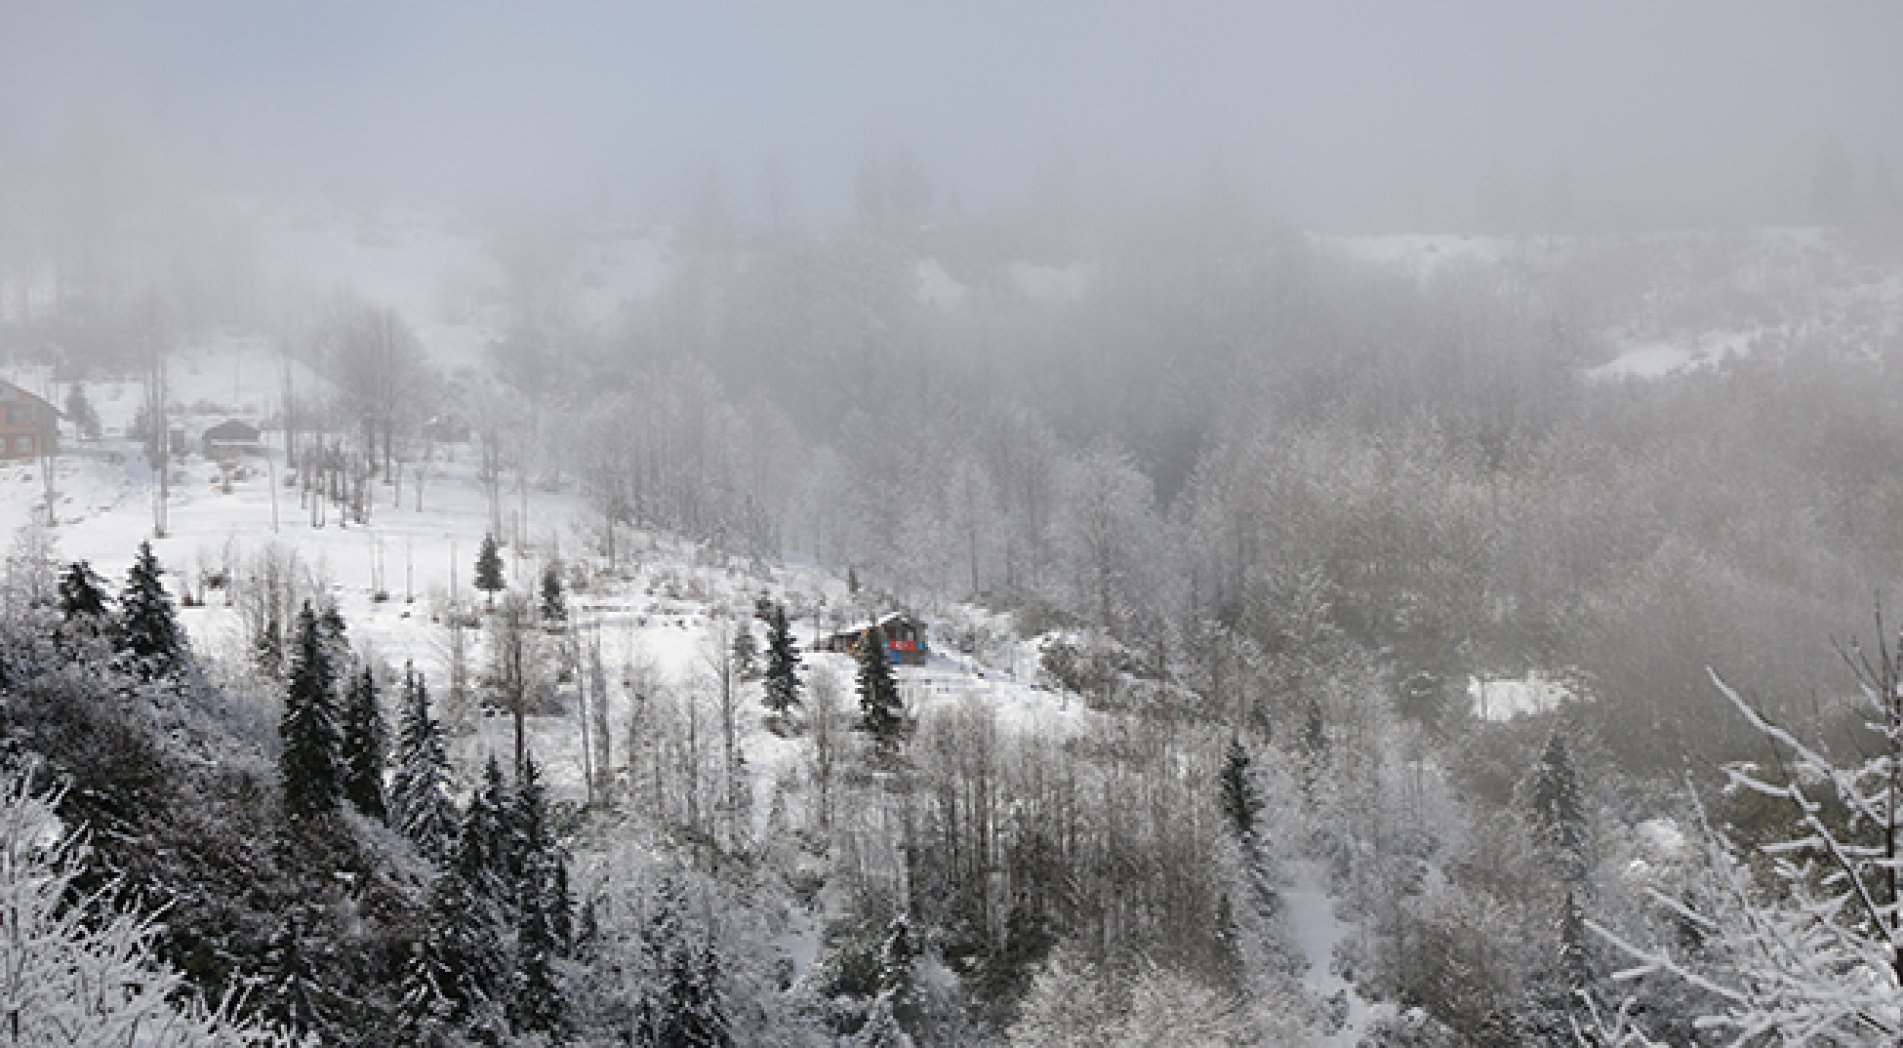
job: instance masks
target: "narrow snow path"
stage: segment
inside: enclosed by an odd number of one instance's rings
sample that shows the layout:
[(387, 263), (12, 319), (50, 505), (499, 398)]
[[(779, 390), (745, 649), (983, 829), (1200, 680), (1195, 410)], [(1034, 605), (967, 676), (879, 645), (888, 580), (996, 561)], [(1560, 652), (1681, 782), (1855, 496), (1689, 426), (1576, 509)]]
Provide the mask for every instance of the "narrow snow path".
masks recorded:
[(1336, 946), (1350, 934), (1350, 928), (1336, 916), (1327, 887), (1327, 873), (1322, 861), (1305, 859), (1285, 864), (1292, 881), (1281, 891), (1289, 930), (1294, 943), (1309, 964), (1302, 981), (1312, 998), (1328, 1013), (1330, 999), (1340, 996), (1346, 1003), (1346, 1016), (1339, 1029), (1318, 1036), (1317, 1045), (1352, 1047), (1356, 1044), (1370, 1008), (1351, 984), (1334, 972), (1332, 962)]

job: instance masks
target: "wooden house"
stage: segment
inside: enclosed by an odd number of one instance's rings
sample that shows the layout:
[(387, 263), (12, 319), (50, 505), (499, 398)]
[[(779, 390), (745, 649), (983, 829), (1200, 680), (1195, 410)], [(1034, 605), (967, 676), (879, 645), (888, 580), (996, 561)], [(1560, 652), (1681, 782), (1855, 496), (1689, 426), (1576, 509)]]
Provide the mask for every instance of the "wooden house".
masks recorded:
[(818, 650), (856, 655), (865, 636), (876, 625), (884, 634), (886, 649), (891, 661), (897, 665), (923, 665), (929, 657), (929, 650), (926, 625), (920, 618), (902, 613), (894, 612), (872, 622), (860, 623), (821, 639), (816, 646)]
[(43, 399), (10, 382), (0, 379), (0, 461), (30, 460), (57, 452), (59, 411)]
[(262, 451), (262, 433), (257, 427), (236, 419), (229, 419), (205, 430), (201, 436), (202, 452), (207, 459), (218, 460), (227, 460)]

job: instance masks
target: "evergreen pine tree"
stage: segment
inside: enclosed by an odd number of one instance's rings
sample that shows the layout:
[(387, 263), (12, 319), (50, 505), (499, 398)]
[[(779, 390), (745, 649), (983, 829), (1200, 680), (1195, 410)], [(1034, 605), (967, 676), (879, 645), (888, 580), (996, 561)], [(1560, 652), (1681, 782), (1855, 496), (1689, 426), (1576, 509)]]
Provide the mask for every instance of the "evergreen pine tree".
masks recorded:
[(565, 592), (561, 577), (560, 566), (554, 562), (545, 567), (541, 582), (541, 599), (540, 614), (545, 623), (555, 625), (566, 624), (569, 616)]
[(578, 935), (576, 924), (576, 907), (570, 885), (566, 858), (558, 850), (550, 871), (546, 891), (546, 903), (550, 926), (558, 952), (568, 956), (575, 948)]
[(801, 705), (800, 692), (802, 685), (798, 672), (801, 662), (783, 606), (774, 604), (769, 620), (767, 664), (764, 674), (764, 692), (763, 703), (771, 713), (774, 726), (781, 729), (792, 708)]
[(320, 641), (332, 672), (332, 688), (336, 689), (345, 679), (345, 671), (354, 661), (347, 634), (347, 627), (339, 609), (334, 603), (328, 603), (318, 615), (318, 624)]
[(321, 989), (303, 948), (301, 928), (298, 918), (294, 915), (285, 921), (273, 937), (266, 960), (267, 968), (265, 1004), (272, 1019), (293, 1033), (310, 1034), (322, 1028), (323, 1018), (319, 1004)]
[(541, 784), (539, 767), (529, 758), (519, 781), (515, 797), (515, 834), (519, 856), (535, 856), (541, 868), (533, 879), (524, 874), (523, 879), (542, 899), (559, 940), (566, 942), (571, 928), (573, 902), (568, 889), (565, 854), (550, 825), (546, 786)]
[(62, 650), (77, 658), (88, 643), (95, 643), (109, 635), (114, 627), (108, 607), (108, 596), (102, 582), (86, 561), (75, 561), (61, 573), (58, 585), (59, 603), (62, 620), (55, 637)]
[(454, 1017), (455, 1005), (443, 990), (447, 982), (428, 943), (433, 934), (426, 929), (424, 940), (414, 943), (398, 974), (396, 1028), (399, 1043), (425, 1048), (451, 1048), (464, 1042), (455, 1029)]
[(499, 763), (492, 753), (486, 764), (482, 783), (473, 791), (460, 828), (452, 863), (476, 891), (499, 903), (508, 901), (513, 894), (516, 866), (511, 828), (513, 803)]
[(888, 755), (897, 749), (904, 728), (903, 709), (892, 671), (883, 630), (875, 624), (862, 634), (857, 647), (858, 668), (857, 687), (862, 713), (857, 728), (869, 734), (880, 751)]
[(903, 1029), (889, 999), (882, 995), (875, 999), (865, 1022), (850, 1043), (853, 1048), (914, 1048), (915, 1043)]
[(1581, 783), (1562, 734), (1557, 731), (1551, 735), (1523, 786), (1524, 798), (1535, 838), (1543, 848), (1549, 849), (1558, 864), (1561, 877), (1569, 883), (1581, 883), (1589, 872), (1587, 815)]
[(176, 667), (184, 649), (182, 637), (171, 601), (160, 579), (163, 572), (148, 542), (142, 542), (120, 599), (119, 646), (132, 662), (137, 672), (148, 680), (163, 675)]
[(642, 938), (659, 980), (640, 1005), (639, 1025), (642, 1035), (639, 1043), (674, 1048), (728, 1048), (734, 1043), (721, 987), (721, 966), (711, 938), (690, 937), (684, 925), (685, 902), (678, 884), (665, 878), (657, 888), (654, 910)]
[(458, 868), (441, 872), (432, 883), (424, 935), (402, 976), (400, 1015), (406, 1043), (428, 1044), (439, 1039), (447, 1040), (447, 1029), (469, 1030), (494, 1039), (502, 1030), (501, 999), (505, 989), (505, 944), (499, 928), (496, 904)]
[(107, 614), (107, 596), (103, 582), (85, 559), (71, 563), (61, 575), (59, 583), (60, 610), (65, 621), (70, 623), (77, 619), (103, 621)]
[(1276, 907), (1277, 889), (1271, 873), (1266, 844), (1258, 835), (1263, 801), (1254, 774), (1253, 759), (1239, 736), (1232, 736), (1218, 780), (1221, 809), (1238, 844), (1245, 883), (1244, 897), (1247, 905), (1265, 916)]
[(731, 661), (737, 679), (743, 681), (753, 680), (757, 675), (757, 642), (753, 634), (750, 621), (743, 619), (739, 622), (732, 642)]
[(498, 1043), (506, 1026), (511, 968), (504, 931), (510, 921), (503, 900), (506, 888), (500, 869), (507, 842), (506, 785), (493, 755), (461, 821), (447, 865), (431, 885), (426, 932), (402, 977), (400, 1012), (406, 1037), (427, 1044), (450, 1028), (470, 1031), (485, 1043)]
[(255, 662), (260, 672), (270, 679), (281, 679), (284, 669), (284, 639), (282, 633), (282, 625), (274, 611), (259, 630), (253, 641), (253, 653)]
[(72, 423), (82, 439), (95, 440), (101, 436), (101, 422), (83, 384), (75, 383), (70, 387), (65, 402), (65, 415), (68, 421)]
[(334, 705), (333, 671), (317, 617), (307, 602), (299, 613), (287, 696), (280, 725), (281, 742), (280, 773), (285, 810), (293, 819), (322, 816), (336, 811), (341, 797), (344, 771), (341, 756), (342, 735)]
[(447, 857), (457, 832), (457, 814), (449, 794), (449, 768), (442, 728), (431, 715), (426, 682), (411, 666), (406, 665), (395, 755), (395, 767), (389, 794), (391, 821), (426, 856), (438, 861)]
[(485, 534), (479, 550), (475, 568), (474, 585), (485, 592), (488, 606), (493, 607), (494, 595), (505, 587), (503, 563), (493, 534)]
[(525, 756), (510, 803), (510, 813), (505, 822), (509, 838), (508, 852), (513, 858), (514, 894), (526, 906), (528, 896), (546, 896), (548, 871), (542, 861), (553, 857), (555, 845), (549, 830), (545, 787), (541, 784), (539, 768), (531, 754)]
[(344, 762), (343, 794), (363, 815), (382, 821), (389, 821), (383, 780), (388, 740), (379, 694), (372, 669), (366, 664), (353, 678), (345, 698), (342, 717), (342, 750)]
[(1238, 839), (1246, 842), (1254, 839), (1257, 819), (1262, 803), (1254, 780), (1251, 757), (1239, 737), (1232, 737), (1219, 778), (1222, 810)]
[(508, 1013), (512, 1029), (518, 1033), (540, 1032), (559, 1037), (568, 1025), (568, 1001), (555, 973), (554, 962), (558, 946), (549, 911), (532, 898), (520, 908), (516, 925), (517, 933)]
[(532, 757), (526, 757), (517, 784), (512, 825), (517, 877), (514, 895), (517, 902), (515, 963), (509, 1009), (512, 1028), (519, 1033), (534, 1031), (559, 1035), (566, 1025), (567, 1002), (554, 974), (553, 959), (561, 950), (556, 911), (568, 903), (565, 897), (557, 898), (556, 871), (563, 862), (548, 829), (545, 793)]
[(1527, 1043), (1556, 1044), (1577, 1042), (1575, 1027), (1590, 1024), (1590, 1010), (1584, 1002), (1598, 999), (1603, 988), (1597, 974), (1597, 960), (1578, 893), (1569, 887), (1562, 897), (1556, 923), (1557, 954), (1533, 971), (1526, 980), (1524, 1007), (1518, 1009), (1522, 1026), (1529, 1032)]

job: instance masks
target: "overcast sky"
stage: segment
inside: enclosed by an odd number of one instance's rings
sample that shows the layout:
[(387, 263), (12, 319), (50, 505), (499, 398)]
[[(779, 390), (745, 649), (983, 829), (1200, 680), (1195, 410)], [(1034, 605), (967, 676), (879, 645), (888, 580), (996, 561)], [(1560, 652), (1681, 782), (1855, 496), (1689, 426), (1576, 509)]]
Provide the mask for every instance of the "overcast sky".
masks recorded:
[(0, 0), (0, 149), (17, 150), (90, 109), (134, 114), (254, 180), (335, 180), (414, 193), (516, 192), (571, 197), (610, 188), (621, 199), (653, 201), (676, 195), (689, 172), (719, 168), (737, 202), (750, 202), (767, 158), (778, 155), (805, 210), (843, 207), (860, 157), (870, 148), (904, 144), (919, 155), (937, 186), (976, 206), (1012, 198), (1056, 155), (1129, 189), (1194, 186), (1214, 164), (1243, 181), (1276, 213), (1310, 225), (1392, 225), (1470, 211), (1483, 178), (1542, 194), (1563, 177), (1581, 202), (1658, 210), (1741, 207), (1800, 192), (1819, 142), (1833, 135), (1861, 165), (1881, 155), (1903, 171), (1903, 2), (1253, 3), (1105, 2), (521, 4), (184, 2), (119, 5)]

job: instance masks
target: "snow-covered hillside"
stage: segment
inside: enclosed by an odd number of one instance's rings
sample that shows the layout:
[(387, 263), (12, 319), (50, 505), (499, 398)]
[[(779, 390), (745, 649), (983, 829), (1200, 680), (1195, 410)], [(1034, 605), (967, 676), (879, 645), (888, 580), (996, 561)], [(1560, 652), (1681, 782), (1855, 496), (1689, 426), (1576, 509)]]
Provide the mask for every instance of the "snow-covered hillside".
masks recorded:
[[(152, 537), (156, 480), (137, 442), (123, 436), (140, 401), (136, 384), (108, 381), (88, 386), (107, 437), (72, 443), (53, 463), (56, 526), (50, 533), (62, 561), (85, 559), (110, 580), (122, 577), (141, 541), (151, 541), (176, 599), (191, 601), (180, 613), (197, 649), (242, 663), (246, 656), (245, 625), (227, 587), (211, 580), (242, 576), (267, 549), (291, 551), (343, 614), (356, 644), (387, 665), (410, 663), (441, 677), (450, 608), (477, 600), (472, 569), (490, 518), (472, 447), (449, 443), (432, 448), (433, 460), (414, 466), (405, 489), (379, 483), (369, 524), (351, 522), (289, 484), (278, 431), (267, 431), (265, 452), (225, 465), (190, 452), (174, 460), (164, 536)], [(675, 537), (638, 532), (624, 539), (618, 565), (610, 569), (590, 546), (594, 515), (572, 489), (536, 488), (504, 498), (507, 548), (506, 575), (512, 586), (532, 586), (550, 562), (562, 563), (574, 585), (575, 622), (582, 631), (599, 632), (608, 666), (648, 663), (683, 688), (707, 674), (713, 621), (750, 622), (755, 599), (766, 597), (796, 610), (795, 635), (806, 642), (876, 608), (850, 596), (845, 580), (811, 567), (754, 565)], [(1060, 738), (1074, 731), (1084, 706), (1033, 683), (1035, 641), (993, 666), (950, 649), (947, 640), (927, 665), (897, 670), (907, 702), (922, 715), (975, 702), (992, 708), (1008, 729)], [(229, 416), (257, 421), (271, 415), (281, 361), (258, 339), (229, 339), (178, 355), (173, 365), (173, 394), (187, 409), (176, 420), (189, 436)], [(13, 535), (44, 519), (39, 463), (0, 464), (0, 533)], [(583, 745), (575, 719), (568, 715), (537, 719), (534, 744), (558, 785), (580, 794)], [(746, 703), (749, 746), (759, 748), (764, 792), (790, 759), (791, 744), (764, 731), (758, 697)], [(849, 682), (854, 664), (847, 655), (813, 652), (808, 665)], [(471, 754), (497, 745), (508, 726), (497, 722), (465, 742)], [(611, 722), (626, 721), (625, 691), (616, 688)], [(483, 664), (479, 630), (471, 661)]]

